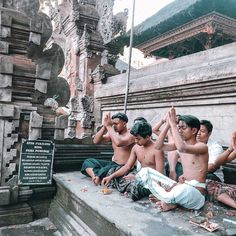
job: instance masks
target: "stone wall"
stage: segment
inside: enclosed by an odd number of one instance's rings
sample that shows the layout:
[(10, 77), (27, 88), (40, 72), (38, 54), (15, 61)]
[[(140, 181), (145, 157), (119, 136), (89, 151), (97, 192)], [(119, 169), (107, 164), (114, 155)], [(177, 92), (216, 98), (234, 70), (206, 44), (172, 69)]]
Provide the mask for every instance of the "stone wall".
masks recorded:
[[(131, 72), (130, 85), (128, 101), (127, 113), (130, 119), (130, 124), (132, 124), (133, 119), (138, 116), (144, 116), (152, 124), (159, 120), (171, 106), (176, 106), (178, 114), (191, 114), (196, 116), (200, 119), (208, 119), (213, 123), (214, 129), (212, 137), (224, 145), (228, 144), (231, 132), (236, 128), (236, 69), (235, 65), (236, 61), (236, 43), (232, 43), (227, 45), (168, 61)], [(125, 86), (127, 74), (121, 74), (109, 78), (95, 93), (96, 102), (100, 104), (101, 108), (101, 114), (107, 111), (115, 112), (123, 110)]]

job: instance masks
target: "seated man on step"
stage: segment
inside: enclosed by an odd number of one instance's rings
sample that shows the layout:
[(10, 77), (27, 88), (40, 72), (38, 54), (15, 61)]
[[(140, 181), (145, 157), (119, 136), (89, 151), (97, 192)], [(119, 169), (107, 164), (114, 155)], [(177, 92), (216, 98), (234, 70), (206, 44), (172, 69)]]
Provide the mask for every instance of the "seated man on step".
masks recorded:
[(210, 179), (222, 182), (224, 182), (224, 178), (223, 174), (222, 169), (221, 167), (215, 170), (212, 168), (214, 168), (213, 164), (223, 152), (223, 149), (221, 145), (215, 141), (210, 138), (213, 128), (213, 126), (211, 122), (207, 120), (201, 120), (200, 123), (200, 129), (198, 132), (197, 137), (197, 141), (205, 143), (208, 147), (209, 158), (208, 163), (208, 170), (207, 179)]
[[(207, 180), (207, 191), (209, 200), (214, 201), (218, 201), (223, 203), (231, 207), (236, 208), (236, 185), (228, 184), (219, 182), (212, 180)], [(228, 149), (223, 152), (212, 165), (212, 170), (216, 170), (222, 165), (230, 162), (236, 159), (236, 132), (235, 130), (232, 134), (231, 141), (229, 146)]]
[(120, 166), (125, 165), (128, 159), (135, 140), (131, 134), (127, 127), (128, 119), (126, 115), (122, 113), (118, 113), (112, 116), (112, 118), (109, 113), (104, 116), (102, 129), (100, 129), (94, 137), (93, 142), (96, 144), (107, 142), (112, 142), (112, 146), (114, 150), (114, 154), (111, 161), (94, 159), (92, 158), (85, 160), (80, 171), (84, 174), (91, 177), (93, 182), (97, 185), (101, 183), (102, 179), (107, 175), (107, 173), (111, 168)]
[[(169, 112), (165, 128), (161, 132), (156, 142), (156, 148), (165, 151), (169, 151), (178, 150), (181, 160), (183, 168), (183, 175), (179, 178), (180, 184), (169, 178), (150, 168), (143, 168), (136, 176), (137, 181), (141, 181), (145, 187), (149, 189), (156, 198), (161, 201), (157, 203), (161, 211), (167, 211), (175, 208), (179, 205), (188, 209), (193, 209), (198, 210), (205, 204), (205, 183), (207, 171), (208, 155), (208, 149), (206, 144), (198, 142), (196, 139), (197, 133), (200, 127), (200, 122), (196, 117), (189, 115), (180, 115), (178, 127), (176, 123), (176, 115), (175, 108), (172, 108)], [(171, 129), (174, 142), (172, 143), (164, 143), (166, 135), (169, 129)]]
[[(124, 192), (134, 200), (138, 200), (150, 194), (148, 190), (143, 188), (143, 186), (136, 184), (131, 175), (124, 176), (132, 169), (137, 161), (141, 164), (141, 168), (145, 167), (149, 167), (161, 173), (164, 173), (164, 155), (162, 151), (156, 149), (154, 141), (152, 141), (151, 137), (152, 133), (152, 129), (151, 125), (146, 122), (139, 121), (134, 124), (130, 132), (135, 138), (135, 144), (131, 151), (130, 157), (125, 165), (118, 170), (103, 179), (102, 184), (107, 185), (115, 178), (115, 186), (120, 192)], [(124, 178), (117, 178), (122, 177)]]

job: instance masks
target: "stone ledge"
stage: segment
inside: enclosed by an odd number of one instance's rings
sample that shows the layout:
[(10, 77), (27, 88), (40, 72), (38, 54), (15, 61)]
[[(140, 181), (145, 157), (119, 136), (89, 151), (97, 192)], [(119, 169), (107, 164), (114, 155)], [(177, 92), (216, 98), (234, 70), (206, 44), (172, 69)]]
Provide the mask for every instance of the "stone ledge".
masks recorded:
[[(67, 232), (67, 235), (81, 235), (76, 232), (76, 226), (80, 231), (85, 229), (87, 235), (112, 235), (127, 235), (158, 235), (185, 235), (208, 235), (208, 232), (201, 228), (190, 224), (188, 219), (196, 214), (192, 211), (183, 210), (179, 208), (172, 212), (161, 213), (150, 201), (146, 200), (135, 202), (123, 196), (115, 190), (109, 195), (104, 195), (99, 192), (101, 188), (100, 186), (94, 186), (88, 177), (83, 176), (80, 172), (54, 174), (54, 178), (57, 183), (58, 191), (56, 196), (50, 208), (49, 217), (61, 232)], [(214, 206), (210, 203), (206, 204), (207, 211), (209, 211), (209, 205), (212, 210), (213, 214), (217, 213), (211, 221), (219, 223), (221, 228), (221, 232), (225, 232), (225, 230), (222, 219), (227, 218), (226, 211), (228, 210), (219, 206)], [(73, 222), (77, 222), (78, 225), (73, 227)], [(79, 224), (78, 217), (83, 225)]]

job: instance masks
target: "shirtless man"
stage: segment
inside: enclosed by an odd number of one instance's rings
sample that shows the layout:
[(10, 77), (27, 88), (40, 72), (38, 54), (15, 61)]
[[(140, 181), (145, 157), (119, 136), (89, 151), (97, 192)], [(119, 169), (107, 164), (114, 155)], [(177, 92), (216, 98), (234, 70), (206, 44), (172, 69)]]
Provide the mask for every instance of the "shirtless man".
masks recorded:
[[(140, 122), (135, 123), (132, 128), (130, 132), (135, 138), (135, 144), (131, 151), (130, 157), (125, 165), (118, 170), (107, 177), (103, 178), (102, 183), (107, 186), (111, 181), (112, 179), (126, 175), (133, 167), (137, 160), (141, 165), (141, 167), (149, 167), (158, 171), (163, 174), (164, 172), (164, 156), (163, 152), (155, 148), (155, 143), (151, 140), (152, 130), (151, 125), (146, 122)], [(126, 191), (132, 191), (130, 185), (129, 187), (130, 182), (127, 182)], [(132, 177), (129, 175), (123, 177), (128, 180), (132, 180)], [(142, 197), (137, 196), (138, 192), (135, 197), (135, 201)]]
[[(144, 168), (136, 175), (136, 179), (144, 184), (145, 187), (149, 188), (153, 195), (159, 199), (158, 205), (161, 211), (167, 211), (175, 208), (179, 205), (189, 209), (199, 209), (204, 205), (205, 199), (205, 183), (207, 171), (208, 157), (208, 150), (207, 145), (196, 141), (196, 136), (200, 126), (200, 122), (196, 117), (188, 115), (180, 115), (178, 127), (176, 123), (176, 115), (175, 108), (171, 108), (169, 112), (165, 128), (162, 130), (156, 143), (156, 147), (164, 151), (169, 151), (178, 150), (182, 162), (183, 170), (183, 175), (179, 178), (180, 182), (178, 184), (174, 181), (149, 168)], [(174, 142), (165, 144), (164, 140), (169, 129), (171, 129)]]
[(213, 126), (211, 122), (207, 120), (201, 120), (200, 123), (200, 128), (197, 135), (197, 141), (207, 144), (208, 148), (209, 157), (208, 164), (208, 170), (207, 179), (210, 179), (215, 180), (220, 182), (224, 182), (224, 177), (222, 169), (220, 168), (216, 170), (214, 170), (214, 166), (213, 164), (223, 152), (223, 149), (221, 145), (215, 141), (210, 138), (213, 128)]
[(96, 144), (103, 143), (112, 142), (112, 146), (114, 151), (114, 154), (111, 161), (101, 160), (94, 159), (92, 158), (85, 160), (80, 171), (84, 174), (91, 177), (93, 182), (97, 185), (101, 183), (102, 179), (106, 176), (107, 173), (111, 168), (120, 166), (125, 165), (129, 157), (132, 148), (134, 144), (134, 137), (130, 133), (127, 126), (128, 119), (126, 115), (122, 113), (118, 113), (112, 116), (109, 113), (104, 116), (102, 129), (100, 129), (94, 137), (93, 142)]
[[(236, 185), (226, 184), (227, 183), (222, 183), (212, 180), (207, 180), (207, 190), (209, 199), (213, 201), (217, 200), (227, 205), (236, 209)], [(236, 132), (235, 130), (232, 134), (231, 141), (229, 147), (221, 154), (218, 157), (212, 165), (212, 167), (213, 171), (217, 170), (221, 165), (228, 163), (236, 159)]]

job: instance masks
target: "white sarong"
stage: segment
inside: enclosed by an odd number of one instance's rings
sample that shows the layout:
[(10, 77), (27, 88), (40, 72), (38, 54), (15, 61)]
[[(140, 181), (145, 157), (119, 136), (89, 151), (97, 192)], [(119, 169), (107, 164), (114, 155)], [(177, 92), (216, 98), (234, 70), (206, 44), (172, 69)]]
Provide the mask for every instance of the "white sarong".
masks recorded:
[[(145, 167), (140, 170), (136, 175), (136, 180), (143, 183), (144, 187), (149, 189), (155, 197), (164, 202), (173, 204), (177, 204), (188, 209), (193, 209), (198, 210), (203, 206), (205, 202), (205, 198), (200, 191), (194, 188), (200, 184), (202, 188), (204, 184), (200, 183), (196, 180), (187, 182), (188, 183), (179, 184), (175, 181), (167, 177), (162, 174), (151, 168)], [(171, 188), (175, 183), (176, 185), (168, 193), (165, 189)]]

